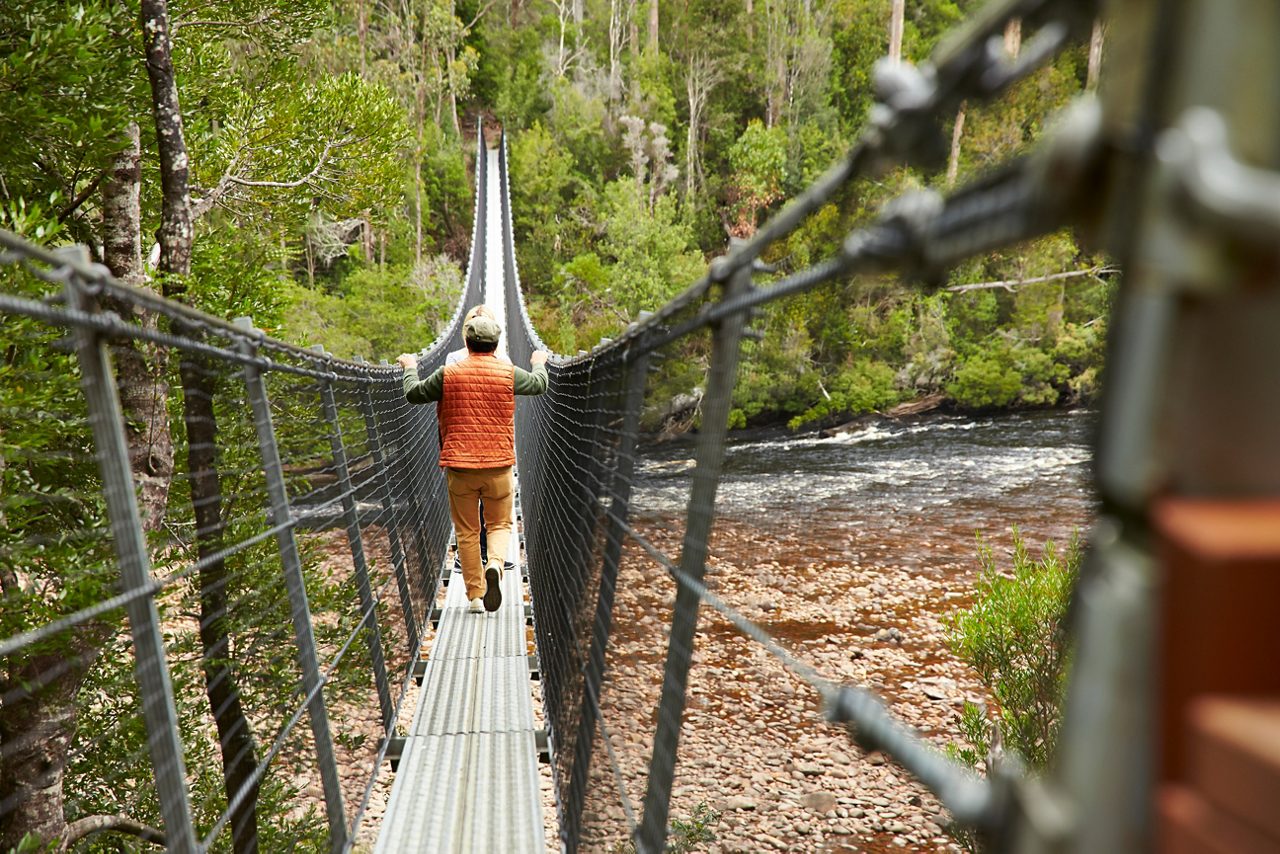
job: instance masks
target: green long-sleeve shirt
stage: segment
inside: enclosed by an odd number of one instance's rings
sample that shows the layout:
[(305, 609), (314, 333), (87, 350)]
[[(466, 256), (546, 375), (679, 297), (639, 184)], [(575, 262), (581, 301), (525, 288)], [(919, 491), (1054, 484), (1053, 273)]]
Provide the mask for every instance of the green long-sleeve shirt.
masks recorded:
[[(441, 400), (444, 387), (444, 368), (440, 367), (425, 379), (420, 379), (416, 370), (405, 370), (403, 377), (403, 386), (405, 397), (410, 403), (423, 404)], [(514, 395), (541, 395), (546, 391), (548, 383), (548, 373), (545, 365), (533, 366), (532, 371), (526, 371), (514, 365)]]

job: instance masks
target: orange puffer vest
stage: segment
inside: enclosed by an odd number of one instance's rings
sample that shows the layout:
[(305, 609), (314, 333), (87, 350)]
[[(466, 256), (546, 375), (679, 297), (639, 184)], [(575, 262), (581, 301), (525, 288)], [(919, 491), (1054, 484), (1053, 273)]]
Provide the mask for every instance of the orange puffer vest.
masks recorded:
[(441, 433), (441, 451), (438, 463), (443, 467), (466, 469), (490, 468), (515, 465), (514, 444), (514, 365), (498, 359), (492, 354), (471, 354), (466, 358), (445, 367), (443, 393), (437, 410)]

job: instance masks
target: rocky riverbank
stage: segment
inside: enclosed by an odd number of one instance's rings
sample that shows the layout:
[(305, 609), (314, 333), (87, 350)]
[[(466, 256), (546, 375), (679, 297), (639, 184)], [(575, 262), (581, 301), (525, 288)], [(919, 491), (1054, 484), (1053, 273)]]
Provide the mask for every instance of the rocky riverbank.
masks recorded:
[[(716, 852), (783, 850), (839, 852), (960, 850), (943, 830), (948, 819), (933, 796), (886, 757), (859, 751), (844, 729), (824, 722), (817, 693), (706, 605), (701, 611), (672, 804), (671, 818), (688, 821), (704, 803), (720, 817), (708, 825), (717, 839), (695, 849)], [(940, 748), (959, 739), (958, 712), (962, 701), (987, 699), (973, 673), (947, 650), (943, 620), (965, 602), (977, 562), (950, 541), (919, 541), (909, 564), (898, 562), (874, 533), (852, 534), (847, 549), (827, 550), (798, 534), (720, 519), (713, 539), (708, 586), (739, 612), (759, 624), (829, 680), (870, 688), (883, 696), (892, 712)], [(637, 814), (643, 801), (675, 586), (666, 573), (633, 545), (621, 575), (603, 710), (625, 789)], [(584, 851), (619, 851), (628, 830), (609, 756), (600, 748), (584, 834)], [(639, 525), (668, 555), (678, 555), (680, 530), (665, 519), (647, 519)]]

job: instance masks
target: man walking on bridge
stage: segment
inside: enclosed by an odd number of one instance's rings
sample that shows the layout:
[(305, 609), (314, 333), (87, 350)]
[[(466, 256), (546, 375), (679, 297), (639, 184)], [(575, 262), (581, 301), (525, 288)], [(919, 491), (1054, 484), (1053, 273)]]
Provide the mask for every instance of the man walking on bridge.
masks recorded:
[[(512, 529), (515, 395), (542, 395), (548, 386), (545, 351), (537, 351), (530, 356), (531, 371), (525, 371), (495, 356), (502, 328), (492, 316), (473, 308), (464, 319), (463, 332), (468, 357), (440, 368), (423, 380), (417, 376), (415, 355), (401, 354), (396, 361), (404, 368), (403, 386), (406, 399), (413, 404), (436, 403), (441, 436), (440, 464), (445, 470), (462, 571), (472, 614), (500, 608), (502, 571)], [(480, 503), (483, 499), (488, 532), (488, 565), (482, 569), (479, 549)]]

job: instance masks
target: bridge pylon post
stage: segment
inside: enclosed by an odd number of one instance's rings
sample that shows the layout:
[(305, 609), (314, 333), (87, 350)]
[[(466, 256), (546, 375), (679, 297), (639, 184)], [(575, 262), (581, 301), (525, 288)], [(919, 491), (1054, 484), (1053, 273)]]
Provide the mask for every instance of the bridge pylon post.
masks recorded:
[[(325, 799), (331, 851), (340, 852), (345, 849), (349, 838), (340, 780), (332, 740), (332, 732), (323, 695), (323, 681), (320, 674), (307, 592), (293, 525), (287, 525), (292, 517), (268, 396), (261, 367), (253, 361), (245, 363), (243, 374), (257, 435), (270, 504), (271, 522), (280, 528), (276, 535), (288, 595), (303, 682), (302, 689), (308, 709)], [(256, 331), (249, 317), (240, 317), (235, 322), (246, 334), (241, 346), (246, 355), (253, 356), (257, 354)]]
[[(701, 583), (704, 577), (716, 494), (722, 470), (730, 407), (740, 355), (740, 345), (747, 318), (746, 310), (730, 314), (713, 326), (712, 339), (713, 348), (703, 404), (703, 418), (696, 449), (696, 461), (688, 504), (686, 530), (679, 567), (682, 576)], [(665, 848), (672, 786), (700, 600), (699, 594), (678, 577), (676, 598), (642, 821), (636, 835), (636, 849), (641, 854), (660, 854)], [(749, 258), (730, 271), (724, 271), (722, 300), (729, 300), (752, 290), (752, 264)], [(716, 276), (716, 265), (713, 261), (712, 276)]]
[[(105, 336), (92, 327), (78, 326), (75, 333), (76, 347), (109, 518), (114, 547), (119, 565), (122, 593), (132, 593), (149, 588), (154, 582), (126, 446), (124, 420)], [(131, 597), (125, 607), (128, 615), (148, 745), (153, 765), (167, 851), (195, 854), (200, 849), (194, 833), (177, 712), (158, 611), (153, 595)], [(73, 275), (65, 290), (67, 306), (90, 314), (98, 310), (97, 302)]]

